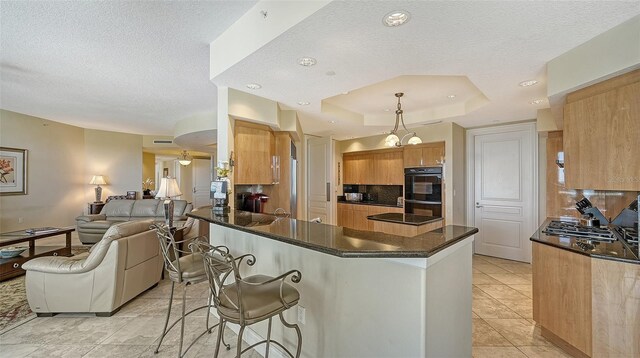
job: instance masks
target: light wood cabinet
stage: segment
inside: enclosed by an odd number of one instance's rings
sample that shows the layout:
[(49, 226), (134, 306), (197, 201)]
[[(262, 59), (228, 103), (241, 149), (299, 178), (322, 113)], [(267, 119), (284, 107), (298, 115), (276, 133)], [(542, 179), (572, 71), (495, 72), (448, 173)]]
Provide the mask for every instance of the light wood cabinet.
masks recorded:
[(274, 134), (268, 126), (263, 126), (236, 120), (235, 125), (234, 145), (235, 159), (234, 176), (235, 174), (235, 184), (257, 184), (270, 185), (274, 182), (272, 164), (272, 158), (275, 152), (275, 141)]
[(638, 153), (638, 144), (640, 136), (640, 77), (640, 69), (633, 72), (586, 88), (568, 95), (566, 104), (564, 108), (563, 139), (565, 170), (565, 187), (572, 189), (590, 189), (636, 191), (640, 190), (640, 157)]
[(373, 164), (373, 155), (369, 153), (351, 153), (343, 155), (344, 180), (342, 181), (346, 184), (372, 184)]
[(640, 265), (590, 257), (555, 247), (535, 242), (532, 244), (533, 300), (533, 318), (541, 327), (542, 335), (574, 356), (605, 357), (640, 357), (640, 318), (640, 306), (638, 302), (640, 298)]
[(387, 151), (380, 153), (373, 154), (373, 169), (372, 184), (387, 185), (404, 185), (404, 175), (403, 154), (402, 150), (395, 150), (393, 151)]
[(560, 337), (565, 341), (585, 354), (591, 357), (592, 347), (591, 335), (592, 331), (591, 322), (591, 263), (589, 257), (546, 245), (534, 242), (532, 254), (533, 290), (533, 318), (543, 329), (543, 335), (548, 331), (554, 335)]
[(408, 146), (404, 147), (403, 155), (404, 161), (404, 167), (417, 167), (438, 166), (443, 164), (445, 152), (445, 142), (436, 142), (434, 143), (427, 143), (414, 146)]
[(369, 231), (373, 231), (373, 222), (367, 218), (368, 216), (391, 212), (398, 213), (403, 213), (403, 208), (379, 206), (373, 205), (350, 204), (344, 203), (337, 203), (337, 210), (338, 226), (340, 226), (358, 230)]

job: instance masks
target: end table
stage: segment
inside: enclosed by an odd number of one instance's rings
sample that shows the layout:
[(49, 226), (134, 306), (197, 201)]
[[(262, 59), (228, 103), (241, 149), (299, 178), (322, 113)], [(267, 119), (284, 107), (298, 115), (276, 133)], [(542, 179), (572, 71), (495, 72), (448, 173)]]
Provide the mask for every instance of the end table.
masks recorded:
[(89, 214), (99, 214), (104, 206), (106, 204), (103, 202), (95, 202), (91, 203), (88, 203), (88, 209)]

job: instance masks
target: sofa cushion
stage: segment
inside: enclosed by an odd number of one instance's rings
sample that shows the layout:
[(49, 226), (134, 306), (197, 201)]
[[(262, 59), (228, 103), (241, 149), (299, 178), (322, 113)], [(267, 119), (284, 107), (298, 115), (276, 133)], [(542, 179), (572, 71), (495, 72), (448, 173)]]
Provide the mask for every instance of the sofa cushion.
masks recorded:
[(109, 220), (112, 217), (121, 217), (119, 218), (125, 217), (127, 218), (131, 216), (132, 207), (137, 200), (112, 200), (105, 204), (104, 208), (102, 209), (101, 214), (104, 214)]
[(157, 216), (156, 212), (157, 212), (159, 206), (162, 206), (160, 200), (152, 199), (144, 199), (142, 200), (135, 200), (133, 207), (130, 213), (130, 217), (153, 217)]

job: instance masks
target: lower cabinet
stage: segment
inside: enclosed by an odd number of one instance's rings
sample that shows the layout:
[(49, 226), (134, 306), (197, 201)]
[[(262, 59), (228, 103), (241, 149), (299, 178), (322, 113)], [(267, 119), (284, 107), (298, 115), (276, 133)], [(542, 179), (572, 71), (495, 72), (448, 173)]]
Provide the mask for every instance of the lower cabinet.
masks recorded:
[(338, 226), (340, 226), (358, 230), (369, 231), (374, 231), (372, 221), (367, 219), (368, 216), (391, 212), (396, 213), (404, 213), (403, 208), (372, 205), (351, 204), (345, 203), (337, 203), (337, 212)]
[(590, 257), (559, 248), (534, 242), (532, 259), (533, 285), (533, 318), (540, 327), (543, 336), (576, 357), (640, 357), (640, 269), (640, 265)]

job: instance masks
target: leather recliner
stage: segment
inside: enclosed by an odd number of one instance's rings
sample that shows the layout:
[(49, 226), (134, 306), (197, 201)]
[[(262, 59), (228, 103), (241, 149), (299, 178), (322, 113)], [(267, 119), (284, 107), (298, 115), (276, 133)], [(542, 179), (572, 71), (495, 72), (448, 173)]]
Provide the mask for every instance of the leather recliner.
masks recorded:
[[(164, 221), (164, 208), (162, 200), (152, 199), (142, 199), (140, 200), (112, 200), (106, 203), (100, 214), (88, 215), (83, 215), (76, 218), (78, 236), (80, 241), (84, 244), (92, 244), (98, 242), (109, 228), (113, 225), (119, 222), (138, 220), (151, 219), (155, 222)], [(177, 226), (183, 226), (187, 219), (186, 214), (192, 210), (192, 205), (183, 200), (174, 200), (174, 224)]]
[(36, 258), (25, 263), (22, 268), (26, 270), (26, 292), (30, 308), (40, 316), (66, 312), (82, 312), (95, 313), (99, 316), (109, 316), (114, 313), (123, 305), (141, 293), (158, 283), (161, 278), (163, 263), (156, 232), (150, 228), (154, 220), (146, 220), (119, 223), (110, 227), (102, 239), (92, 248), (90, 252), (71, 257), (52, 256)]

